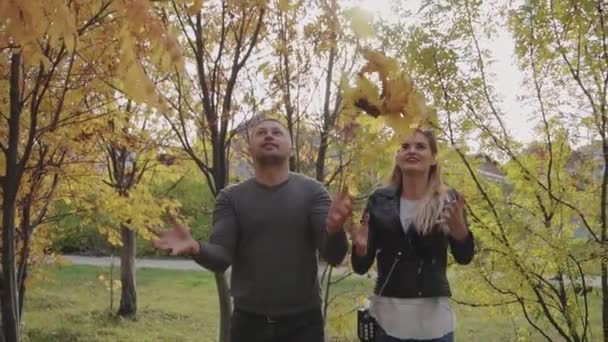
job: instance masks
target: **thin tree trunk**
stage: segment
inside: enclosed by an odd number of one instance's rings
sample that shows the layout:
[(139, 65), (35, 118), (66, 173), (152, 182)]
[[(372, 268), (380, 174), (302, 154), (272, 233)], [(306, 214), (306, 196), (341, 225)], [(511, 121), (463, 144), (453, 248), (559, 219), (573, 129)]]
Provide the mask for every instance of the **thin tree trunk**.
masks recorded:
[[(603, 119), (602, 144), (604, 160), (604, 170), (601, 188), (600, 210), (601, 232), (601, 241), (604, 245), (608, 244), (608, 172), (608, 138), (606, 135), (606, 129), (608, 129), (608, 122), (606, 122), (608, 115), (604, 104), (602, 107)], [(608, 256), (605, 252), (601, 259), (601, 276), (602, 298), (602, 323), (604, 342), (608, 342)]]
[(218, 297), (220, 308), (220, 322), (219, 337), (219, 341), (230, 341), (230, 326), (232, 311), (232, 304), (229, 292), (229, 288), (227, 280), (224, 273), (215, 273), (215, 277), (218, 293)]
[(2, 182), (3, 196), (2, 241), (2, 280), (3, 280), (1, 297), (2, 327), (4, 336), (7, 341), (18, 342), (20, 338), (19, 331), (18, 291), (15, 258), (15, 219), (16, 199), (19, 186), (18, 163), (19, 128), (21, 110), (19, 84), (19, 69), (21, 61), (21, 53), (14, 53), (11, 57), (10, 98), (9, 136), (7, 152), (5, 152), (6, 168), (5, 176)]
[[(219, 342), (229, 342), (230, 340), (231, 321), (232, 311), (232, 304), (229, 285), (224, 272), (220, 273), (215, 273), (215, 280), (218, 293), (218, 297), (220, 312), (220, 317)], [(226, 186), (228, 177), (228, 171), (225, 166), (226, 156), (221, 153), (225, 148), (218, 148), (221, 146), (225, 146), (225, 142), (222, 143), (217, 145), (216, 155), (218, 156), (218, 163), (213, 176), (216, 185), (217, 193), (218, 193)]]
[(111, 285), (110, 288), (110, 312), (114, 311), (113, 310), (114, 296), (114, 286), (112, 285), (114, 282), (114, 248), (112, 248), (111, 261), (110, 265), (109, 280)]
[(19, 304), (18, 308), (19, 316), (19, 321), (21, 321), (23, 315), (24, 301), (26, 290), (27, 269), (27, 265), (25, 272), (24, 270), (23, 278), (20, 284), (19, 285), (19, 298), (18, 296)]
[(331, 281), (333, 269), (333, 267), (328, 265), (329, 270), (327, 275), (326, 284), (323, 303), (323, 316), (324, 326), (326, 326), (327, 320), (327, 313), (329, 305), (329, 300), (331, 285)]
[(324, 182), (325, 176), (325, 162), (326, 154), (328, 146), (328, 141), (327, 132), (324, 130), (321, 134), (320, 143), (317, 155), (317, 159), (315, 164), (316, 168), (316, 180), (320, 182)]
[(18, 304), (19, 322), (22, 319), (26, 288), (26, 281), (28, 274), (28, 263), (31, 239), (30, 215), (29, 202), (23, 211), (22, 222), (23, 246), (21, 250), (21, 254), (17, 271), (17, 285), (19, 293), (18, 300)]
[(136, 315), (137, 311), (137, 301), (135, 275), (135, 246), (136, 242), (135, 235), (135, 231), (124, 226), (121, 229), (121, 233), (123, 245), (121, 251), (121, 299), (118, 314), (123, 317), (130, 317)]
[(604, 335), (603, 341), (608, 342), (608, 267), (608, 263), (605, 256), (601, 258), (601, 276), (602, 298), (603, 308), (602, 313), (603, 313), (602, 317), (603, 337)]
[[(0, 342), (5, 342), (4, 334), (3, 332), (2, 315), (0, 311)], [(0, 284), (0, 298), (2, 294), (2, 288)], [(2, 281), (2, 277), (0, 275), (0, 281)]]
[[(601, 222), (602, 226), (601, 237), (601, 241), (605, 246), (608, 242), (608, 229), (607, 225), (608, 217), (607, 209), (608, 203), (608, 144), (605, 137), (603, 139), (604, 167), (604, 172), (602, 184), (601, 202)], [(602, 298), (602, 323), (604, 342), (608, 342), (608, 255), (604, 254), (601, 259), (601, 276)]]
[[(325, 162), (329, 141), (329, 133), (334, 122), (335, 118), (332, 118), (332, 115), (330, 111), (331, 91), (334, 67), (337, 51), (334, 43), (329, 52), (324, 98), (323, 117), (323, 125), (320, 137), (320, 145), (319, 145), (316, 163), (316, 179), (320, 182), (324, 183), (325, 175)], [(332, 3), (332, 10), (335, 11), (337, 6), (335, 0)], [(333, 38), (335, 42), (335, 32)]]

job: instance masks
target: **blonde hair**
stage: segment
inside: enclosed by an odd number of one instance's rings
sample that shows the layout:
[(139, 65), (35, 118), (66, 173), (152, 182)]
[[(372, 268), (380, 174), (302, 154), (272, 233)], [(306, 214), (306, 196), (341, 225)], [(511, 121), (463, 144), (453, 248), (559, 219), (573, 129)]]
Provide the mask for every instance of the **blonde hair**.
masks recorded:
[[(438, 222), (441, 213), (443, 212), (445, 204), (449, 198), (448, 190), (447, 186), (443, 183), (441, 168), (437, 162), (435, 165), (431, 165), (428, 176), (428, 186), (426, 194), (421, 200), (418, 206), (415, 222), (416, 229), (421, 235), (425, 235), (431, 232)], [(430, 129), (417, 129), (416, 132), (424, 135), (427, 139), (433, 156), (437, 156), (438, 150), (437, 141), (433, 133)], [(396, 186), (401, 190), (403, 178), (401, 170), (397, 164), (395, 164), (390, 181), (392, 185)], [(444, 233), (448, 233), (447, 225), (439, 223), (438, 227)]]

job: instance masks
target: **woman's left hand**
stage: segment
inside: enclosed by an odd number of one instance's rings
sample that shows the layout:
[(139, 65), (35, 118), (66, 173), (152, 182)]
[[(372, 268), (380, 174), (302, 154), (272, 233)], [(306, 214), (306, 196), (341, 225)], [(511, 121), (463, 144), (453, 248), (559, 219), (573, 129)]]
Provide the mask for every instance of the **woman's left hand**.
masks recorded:
[(465, 222), (464, 213), (464, 197), (459, 193), (457, 199), (451, 203), (451, 205), (444, 209), (443, 214), (443, 219), (449, 228), (450, 234), (452, 237), (458, 240), (464, 240), (468, 234), (468, 230), (467, 226)]

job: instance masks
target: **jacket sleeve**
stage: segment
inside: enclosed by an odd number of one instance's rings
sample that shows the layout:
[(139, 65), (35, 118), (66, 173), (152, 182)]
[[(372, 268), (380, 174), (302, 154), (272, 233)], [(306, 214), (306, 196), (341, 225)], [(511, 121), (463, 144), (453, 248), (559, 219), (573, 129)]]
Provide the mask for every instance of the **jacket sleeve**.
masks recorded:
[[(373, 216), (370, 215), (368, 226), (368, 240), (367, 251), (366, 255), (358, 256), (354, 251), (354, 247), (351, 253), (351, 262), (354, 272), (358, 274), (365, 274), (370, 268), (374, 262), (376, 255), (376, 246), (374, 225), (374, 221)], [(370, 203), (370, 199), (368, 199), (368, 202), (362, 216), (362, 218), (367, 214), (368, 214), (371, 206)]]
[(459, 240), (452, 238), (454, 237), (449, 236), (449, 241), (451, 252), (454, 257), (455, 261), (459, 264), (465, 265), (470, 263), (472, 261), (475, 251), (474, 237), (472, 232), (470, 231), (468, 223), (466, 210), (464, 210), (464, 220), (468, 231), (468, 235), (466, 236), (464, 240)]

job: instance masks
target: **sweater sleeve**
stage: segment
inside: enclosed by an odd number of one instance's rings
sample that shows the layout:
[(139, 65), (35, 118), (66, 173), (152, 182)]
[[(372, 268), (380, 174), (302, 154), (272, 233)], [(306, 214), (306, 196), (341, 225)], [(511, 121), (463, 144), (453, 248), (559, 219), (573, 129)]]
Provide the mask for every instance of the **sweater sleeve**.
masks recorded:
[(198, 254), (193, 256), (193, 260), (203, 267), (215, 272), (223, 272), (231, 265), (234, 257), (238, 234), (238, 230), (235, 211), (228, 195), (224, 189), (217, 196), (212, 218), (212, 227), (209, 242), (199, 242), (200, 248)]

